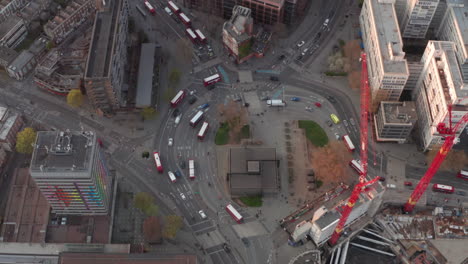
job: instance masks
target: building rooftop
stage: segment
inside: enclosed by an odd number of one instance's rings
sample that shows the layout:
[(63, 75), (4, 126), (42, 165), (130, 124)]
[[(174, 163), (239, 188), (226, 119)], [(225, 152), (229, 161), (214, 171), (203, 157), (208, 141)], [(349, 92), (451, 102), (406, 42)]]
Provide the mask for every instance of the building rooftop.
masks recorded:
[(76, 253), (61, 253), (59, 264), (80, 264), (84, 263), (91, 264), (107, 264), (111, 263), (128, 264), (196, 264), (198, 263), (196, 255), (167, 255), (157, 254), (159, 255), (151, 254), (98, 254), (88, 253), (84, 254)]
[(331, 225), (332, 225), (340, 219), (341, 215), (340, 213), (339, 213), (335, 210), (330, 210), (332, 211), (328, 211), (324, 214), (318, 219), (314, 222), (318, 227), (323, 230), (324, 229)]
[(37, 55), (39, 54), (46, 49), (46, 46), (48, 42), (48, 39), (44, 37), (39, 37), (41, 38), (37, 38), (31, 45), (28, 50), (35, 55)]
[(377, 34), (377, 39), (383, 64), (384, 72), (389, 73), (399, 73), (407, 75), (409, 72), (407, 64), (404, 58), (405, 54), (403, 51), (403, 43), (394, 7), (394, 4), (378, 0), (370, 0), (371, 12), (375, 21), (375, 25)]
[(16, 113), (9, 111), (7, 107), (0, 106), (0, 140), (5, 140), (16, 121), (21, 116), (17, 113)]
[(96, 137), (93, 132), (72, 132), (50, 131), (46, 131), (44, 132), (38, 132), (30, 167), (31, 172), (38, 173), (44, 172), (51, 173), (57, 173), (60, 177), (64, 177), (64, 172), (73, 172), (74, 178), (78, 177), (76, 173), (90, 171), (91, 167), (92, 156), (95, 150)]
[(397, 124), (405, 124), (412, 125), (417, 119), (417, 115), (415, 105), (415, 103), (410, 101), (404, 102), (397, 102), (381, 101), (381, 107), (383, 107), (384, 115), (384, 123), (386, 124), (390, 123)]
[(249, 30), (251, 25), (253, 24), (253, 20), (251, 16), (251, 9), (241, 6), (234, 6), (230, 20), (224, 23), (223, 28), (225, 30), (233, 37), (235, 38), (237, 42), (242, 42), (247, 40), (251, 38)]
[(10, 64), (7, 68), (15, 72), (22, 71), (25, 65), (29, 63), (34, 57), (34, 54), (29, 51), (23, 50)]
[(15, 59), (18, 55), (18, 53), (14, 50), (4, 46), (0, 46), (0, 60), (5, 62), (7, 64), (6, 66)]
[(97, 12), (93, 27), (93, 31), (91, 43), (89, 50), (87, 64), (85, 73), (85, 77), (89, 78), (98, 77), (105, 77), (109, 76), (111, 57), (112, 59), (113, 45), (117, 36), (116, 32), (118, 24), (117, 19), (118, 19), (119, 5), (121, 4), (121, 0), (111, 0), (107, 1), (108, 7), (105, 11)]
[[(452, 2), (453, 10), (456, 19), (459, 26), (460, 32), (463, 39), (465, 51), (464, 52), (466, 57), (464, 58), (468, 58), (468, 0), (460, 0), (453, 3)], [(458, 4), (453, 4), (456, 3)]]
[(21, 21), (21, 20), (22, 19), (15, 15), (13, 15), (9, 17), (4, 22), (0, 23), (0, 39), (4, 37), (13, 27)]
[(153, 81), (156, 47), (160, 47), (153, 43), (143, 43), (141, 48), (141, 52), (139, 64), (137, 86), (135, 105), (137, 107), (144, 107), (151, 106), (152, 101)]

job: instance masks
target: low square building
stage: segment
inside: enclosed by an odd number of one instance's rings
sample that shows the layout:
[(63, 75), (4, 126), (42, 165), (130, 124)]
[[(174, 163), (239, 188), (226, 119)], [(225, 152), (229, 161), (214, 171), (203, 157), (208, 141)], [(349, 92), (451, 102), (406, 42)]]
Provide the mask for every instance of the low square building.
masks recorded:
[(243, 148), (231, 148), (229, 151), (229, 167), (227, 175), (231, 196), (236, 197), (245, 196), (260, 195), (270, 193), (276, 193), (279, 188), (278, 170), (279, 164), (276, 154), (276, 148)]

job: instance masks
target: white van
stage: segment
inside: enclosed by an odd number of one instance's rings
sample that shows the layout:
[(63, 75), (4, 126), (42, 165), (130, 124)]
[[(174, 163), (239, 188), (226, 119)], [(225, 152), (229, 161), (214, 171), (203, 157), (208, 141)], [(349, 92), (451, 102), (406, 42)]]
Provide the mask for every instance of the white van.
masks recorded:
[(394, 184), (387, 184), (387, 188), (391, 189), (395, 189), (396, 187), (396, 185)]
[(181, 116), (183, 115), (178, 115), (175, 120), (175, 124), (178, 125), (181, 119)]
[(168, 7), (165, 7), (164, 9), (167, 14), (171, 16), (172, 16), (173, 13), (172, 12)]

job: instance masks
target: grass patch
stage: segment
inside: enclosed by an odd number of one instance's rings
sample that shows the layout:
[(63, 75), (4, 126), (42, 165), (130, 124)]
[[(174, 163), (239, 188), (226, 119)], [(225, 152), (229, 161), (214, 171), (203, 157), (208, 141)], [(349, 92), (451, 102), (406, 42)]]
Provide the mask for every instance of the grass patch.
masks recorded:
[(244, 125), (242, 128), (240, 134), (241, 132), (241, 139), (245, 139), (250, 138), (250, 126), (248, 125)]
[(215, 138), (215, 144), (218, 145), (226, 145), (229, 141), (229, 127), (227, 123), (222, 123), (217, 132)]
[(345, 72), (340, 72), (326, 71), (325, 74), (327, 76), (347, 76), (347, 73)]
[(239, 199), (246, 205), (250, 207), (261, 207), (263, 202), (262, 201), (262, 196), (260, 195), (256, 195), (258, 196), (252, 196), (240, 197)]
[(323, 185), (323, 181), (319, 180), (317, 180), (316, 183), (316, 187), (317, 189), (321, 187)]
[(328, 138), (325, 132), (316, 122), (308, 120), (299, 120), (299, 128), (305, 129), (307, 139), (311, 142), (314, 146), (321, 147), (325, 146), (328, 142)]

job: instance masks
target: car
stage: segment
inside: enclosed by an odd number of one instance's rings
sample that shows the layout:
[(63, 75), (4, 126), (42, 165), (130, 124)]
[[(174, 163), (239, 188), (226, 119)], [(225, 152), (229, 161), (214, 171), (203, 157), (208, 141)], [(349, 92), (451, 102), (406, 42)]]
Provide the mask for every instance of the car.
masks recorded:
[(330, 117), (332, 121), (336, 124), (338, 124), (340, 121), (338, 117), (334, 114), (331, 114)]
[(183, 169), (187, 168), (186, 167), (186, 165), (185, 161), (180, 161), (179, 166)]
[(345, 120), (343, 120), (343, 125), (344, 123), (345, 127), (348, 127), (348, 122)]
[(308, 48), (305, 48), (301, 54), (303, 56), (305, 56), (308, 50)]
[(270, 76), (270, 80), (273, 81), (279, 81), (279, 78), (275, 76)]
[(333, 125), (332, 121), (328, 120), (326, 120), (326, 124), (330, 127), (334, 126)]
[(324, 21), (323, 26), (327, 27), (325, 26), (328, 26), (329, 20), (328, 18)]
[(319, 108), (322, 106), (321, 103), (317, 102), (315, 103), (314, 103), (316, 107), (320, 107)]
[(226, 244), (228, 243), (224, 243), (223, 245), (223, 249), (224, 249), (226, 253), (230, 253), (231, 251), (228, 245)]
[(192, 95), (196, 93), (196, 90), (191, 90), (189, 93), (189, 95)]
[(189, 101), (189, 104), (194, 104), (197, 100), (197, 98), (193, 96), (189, 99), (188, 103)]
[(209, 107), (209, 105), (210, 104), (206, 103), (201, 105), (197, 108), (200, 109), (204, 109)]
[(180, 195), (182, 199), (182, 200), (186, 200), (186, 196), (182, 193), (180, 193)]
[(250, 244), (249, 240), (246, 238), (244, 237), (240, 240), (245, 244), (243, 245), (249, 246)]
[(455, 193), (458, 195), (462, 196), (466, 196), (466, 193), (463, 191), (456, 191)]
[(173, 138), (169, 138), (168, 141), (168, 146), (172, 146), (173, 144)]
[(305, 41), (300, 41), (297, 45), (297, 47), (302, 47), (305, 43)]
[(304, 57), (301, 55), (300, 55), (295, 59), (300, 60)]
[(327, 96), (326, 98), (332, 103), (334, 104), (337, 103), (336, 99), (332, 96)]
[(173, 112), (173, 116), (174, 118), (178, 116), (180, 112), (180, 109), (176, 108)]
[(351, 125), (354, 126), (355, 126), (355, 123), (354, 119), (351, 118), (350, 121)]
[(280, 61), (284, 59), (285, 59), (285, 55), (281, 55), (278, 57), (278, 61), (279, 59)]
[(298, 97), (293, 97), (292, 96), (291, 101), (295, 101), (296, 102), (300, 101), (300, 98)]
[(182, 175), (180, 171), (178, 170), (175, 171), (175, 176), (177, 177), (181, 177)]
[(202, 219), (206, 219), (207, 217), (205, 213), (204, 214), (203, 210), (201, 210), (198, 212)]
[(176, 125), (180, 122), (181, 118), (182, 115), (178, 115), (175, 119), (175, 123)]
[(404, 184), (406, 186), (412, 186), (413, 185), (412, 182), (408, 181), (405, 181)]
[(306, 111), (313, 112), (313, 108), (310, 106), (306, 106), (305, 109)]
[(337, 141), (338, 140), (341, 138), (339, 134), (337, 133), (335, 133), (335, 137)]
[(66, 225), (67, 221), (67, 217), (62, 217), (61, 220), (61, 225)]

